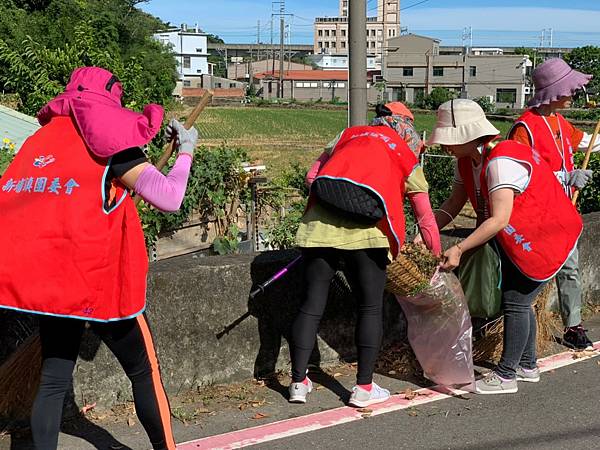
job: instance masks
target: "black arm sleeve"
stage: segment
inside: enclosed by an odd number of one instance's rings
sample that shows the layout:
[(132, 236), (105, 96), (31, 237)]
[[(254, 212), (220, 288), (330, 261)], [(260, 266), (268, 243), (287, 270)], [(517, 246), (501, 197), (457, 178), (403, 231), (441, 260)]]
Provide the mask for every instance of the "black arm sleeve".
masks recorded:
[(118, 178), (122, 176), (127, 172), (138, 165), (145, 163), (147, 159), (142, 149), (138, 147), (134, 147), (120, 152), (113, 156), (110, 165), (111, 174), (113, 178)]

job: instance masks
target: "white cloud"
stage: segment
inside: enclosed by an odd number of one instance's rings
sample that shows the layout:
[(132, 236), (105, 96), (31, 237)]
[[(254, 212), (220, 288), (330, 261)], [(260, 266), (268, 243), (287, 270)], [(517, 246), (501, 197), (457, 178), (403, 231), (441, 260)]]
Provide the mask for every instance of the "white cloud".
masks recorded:
[(569, 31), (596, 32), (600, 23), (600, 11), (588, 10), (523, 7), (485, 7), (483, 8), (415, 8), (402, 13), (401, 17), (402, 25), (414, 29), (436, 29), (440, 30), (461, 29), (466, 26), (471, 26), (476, 29), (525, 31), (549, 28), (559, 31)]

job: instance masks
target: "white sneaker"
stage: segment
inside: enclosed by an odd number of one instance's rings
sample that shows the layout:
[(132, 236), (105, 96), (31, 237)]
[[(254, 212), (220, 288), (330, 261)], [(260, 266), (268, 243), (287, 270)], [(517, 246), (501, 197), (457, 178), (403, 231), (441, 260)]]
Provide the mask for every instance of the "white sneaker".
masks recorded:
[(294, 382), (290, 384), (289, 389), (289, 402), (294, 403), (306, 403), (307, 395), (312, 391), (313, 387), (312, 381), (306, 376), (307, 384), (300, 382)]
[(516, 370), (516, 377), (517, 381), (531, 382), (535, 383), (540, 381), (540, 372), (539, 368), (529, 369), (525, 369), (519, 366)]
[(518, 393), (517, 379), (504, 379), (494, 372), (493, 371), (475, 382), (475, 389), (477, 394), (497, 394)]
[(349, 405), (361, 408), (363, 408), (373, 404), (385, 402), (390, 398), (390, 392), (386, 389), (382, 388), (373, 382), (371, 391), (367, 391), (357, 385), (353, 387), (352, 393), (349, 401)]

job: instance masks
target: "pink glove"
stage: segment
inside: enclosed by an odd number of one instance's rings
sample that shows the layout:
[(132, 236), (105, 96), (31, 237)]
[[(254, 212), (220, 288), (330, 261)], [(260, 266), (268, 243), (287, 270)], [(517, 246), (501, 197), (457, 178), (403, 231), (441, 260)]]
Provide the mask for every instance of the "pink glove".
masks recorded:
[(319, 157), (313, 164), (307, 173), (305, 181), (307, 186), (310, 187), (314, 181), (317, 176), (320, 169), (324, 163), (328, 160), (330, 156), (327, 152), (323, 152)]
[(420, 231), (426, 246), (438, 257), (441, 253), (442, 249), (438, 227), (432, 210), (428, 194), (425, 192), (416, 192), (407, 194), (417, 221)]

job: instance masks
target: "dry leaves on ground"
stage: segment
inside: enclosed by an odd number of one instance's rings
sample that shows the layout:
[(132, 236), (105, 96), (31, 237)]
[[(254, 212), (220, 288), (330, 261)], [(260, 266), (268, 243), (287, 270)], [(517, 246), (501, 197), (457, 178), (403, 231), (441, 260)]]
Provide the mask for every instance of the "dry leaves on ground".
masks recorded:
[(589, 350), (585, 350), (581, 351), (575, 351), (573, 354), (573, 359), (579, 359), (596, 356), (599, 354), (595, 351)]
[(268, 414), (264, 414), (264, 413), (257, 412), (254, 416), (251, 417), (251, 419), (256, 420), (258, 420), (270, 417)]
[(81, 408), (81, 413), (84, 415), (96, 407), (96, 402), (92, 403), (94, 404), (87, 404)]

